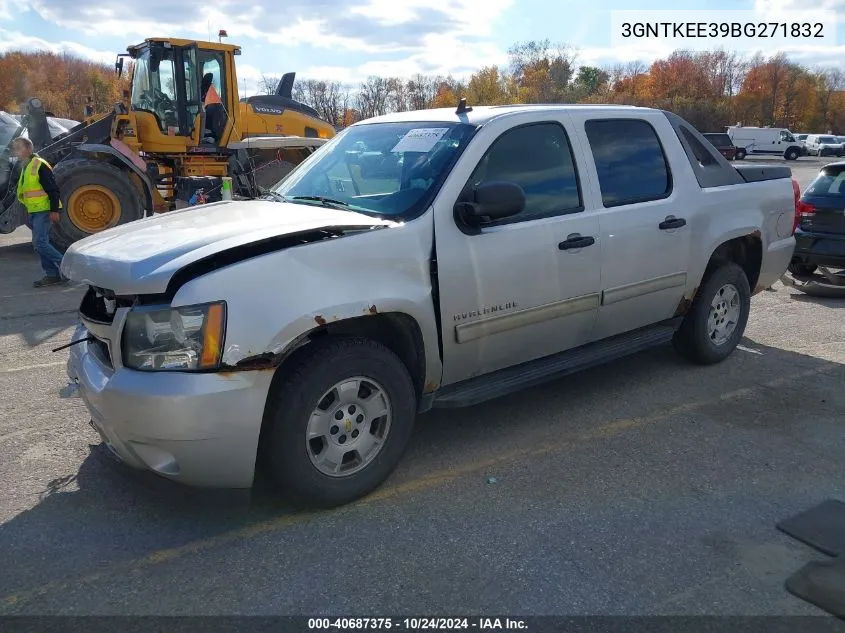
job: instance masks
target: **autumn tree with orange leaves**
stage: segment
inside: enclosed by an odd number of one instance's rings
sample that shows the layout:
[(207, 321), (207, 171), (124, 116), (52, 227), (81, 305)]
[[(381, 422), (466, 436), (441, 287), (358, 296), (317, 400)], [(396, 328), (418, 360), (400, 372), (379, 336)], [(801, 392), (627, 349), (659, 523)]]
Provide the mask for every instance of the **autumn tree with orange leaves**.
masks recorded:
[[(747, 58), (737, 53), (721, 50), (697, 52), (677, 51), (648, 65), (638, 60), (604, 67), (579, 64), (576, 51), (569, 46), (544, 40), (515, 43), (509, 50), (507, 65), (487, 65), (466, 78), (417, 74), (409, 79), (371, 76), (357, 86), (311, 78), (296, 82), (296, 96), (316, 109), (322, 117), (341, 128), (367, 117), (398, 111), (456, 106), (462, 96), (472, 105), (519, 103), (617, 103), (663, 108), (681, 115), (703, 131), (720, 131), (733, 123), (787, 127), (795, 131), (845, 133), (845, 71), (838, 68), (807, 68), (780, 54)], [(27, 98), (37, 95), (56, 116), (80, 119), (87, 96), (93, 98), (96, 110), (106, 112), (128, 86), (126, 75), (119, 81), (112, 68), (63, 54), (10, 52), (0, 56), (0, 108), (16, 113)], [(265, 93), (277, 83), (274, 79), (256, 87)]]
[(121, 78), (117, 77), (112, 67), (85, 60), (66, 54), (60, 55), (48, 52), (29, 53), (19, 52), (0, 53), (0, 109), (14, 113), (20, 112), (23, 104), (31, 97), (38, 97), (44, 104), (46, 110), (59, 117), (80, 120), (83, 116), (83, 110), (88, 97), (92, 98), (96, 111), (105, 112), (121, 99), (122, 94), (129, 86), (126, 74)]

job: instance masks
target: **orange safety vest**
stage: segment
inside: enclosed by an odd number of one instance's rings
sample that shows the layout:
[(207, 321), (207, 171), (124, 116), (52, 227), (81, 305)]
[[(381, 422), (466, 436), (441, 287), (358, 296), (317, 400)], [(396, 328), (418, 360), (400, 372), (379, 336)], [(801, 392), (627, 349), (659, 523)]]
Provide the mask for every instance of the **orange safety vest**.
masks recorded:
[(212, 84), (208, 90), (205, 98), (204, 105), (207, 106), (212, 104), (217, 103), (222, 105), (222, 102), (214, 86)]

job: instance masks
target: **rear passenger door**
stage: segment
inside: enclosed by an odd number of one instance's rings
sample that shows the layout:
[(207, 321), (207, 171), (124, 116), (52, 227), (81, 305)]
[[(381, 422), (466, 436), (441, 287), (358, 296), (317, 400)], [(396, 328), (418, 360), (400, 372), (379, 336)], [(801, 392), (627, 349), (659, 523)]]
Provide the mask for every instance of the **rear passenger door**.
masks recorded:
[[(687, 214), (694, 211), (683, 204), (679, 192), (674, 189), (670, 161), (654, 126), (659, 126), (663, 135), (675, 135), (667, 119), (630, 117), (626, 118), (585, 118), (583, 125), (585, 139), (593, 158), (597, 188), (591, 201), (597, 211), (600, 232), (602, 300), (594, 337), (602, 338), (628, 331), (673, 317), (685, 291), (691, 254), (690, 228)], [(687, 161), (679, 142), (671, 148), (675, 159)]]
[[(444, 385), (559, 352), (589, 341), (599, 306), (600, 278), (600, 249), (597, 216), (584, 210), (579, 172), (564, 115), (557, 119), (539, 121), (532, 114), (496, 119), (483, 126), (454, 171), (453, 179), (439, 197), (442, 201), (435, 214), (436, 255), (443, 341)], [(513, 182), (523, 187), (527, 204), (519, 215), (486, 223), (471, 232), (462, 226), (451, 206), (483, 182)]]

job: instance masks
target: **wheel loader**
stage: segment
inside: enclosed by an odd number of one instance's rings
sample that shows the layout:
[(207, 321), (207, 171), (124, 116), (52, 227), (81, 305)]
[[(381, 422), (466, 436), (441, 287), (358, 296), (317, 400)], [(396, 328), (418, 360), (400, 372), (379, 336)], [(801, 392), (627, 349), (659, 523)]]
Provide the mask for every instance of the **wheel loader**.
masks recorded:
[[(26, 129), (39, 155), (52, 164), (64, 207), (60, 222), (53, 227), (51, 239), (62, 252), (73, 242), (105, 229), (156, 213), (169, 211), (197, 200), (219, 201), (224, 177), (231, 177), (235, 197), (254, 198), (287, 175), (290, 170), (336, 134), (333, 126), (320, 118), (316, 110), (291, 98), (295, 73), (287, 73), (280, 81), (275, 94), (239, 98), (235, 59), (242, 51), (237, 45), (170, 38), (150, 38), (117, 56), (115, 72), (122, 76), (125, 58), (132, 59), (131, 88), (108, 114), (96, 115), (88, 104), (83, 122), (65, 133), (53, 138), (47, 128), (46, 113), (39, 99), (30, 99), (25, 106)], [(0, 147), (0, 196), (0, 232), (8, 233), (27, 221), (27, 215), (16, 199), (17, 172), (8, 147)]]

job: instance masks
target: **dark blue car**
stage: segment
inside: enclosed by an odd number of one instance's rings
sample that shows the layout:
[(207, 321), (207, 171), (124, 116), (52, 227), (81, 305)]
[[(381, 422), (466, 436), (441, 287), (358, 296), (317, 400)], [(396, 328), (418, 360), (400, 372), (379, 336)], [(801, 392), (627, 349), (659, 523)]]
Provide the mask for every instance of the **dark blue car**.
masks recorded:
[(795, 234), (796, 246), (793, 259), (789, 269), (792, 274), (798, 276), (811, 275), (818, 266), (839, 269), (845, 268), (845, 161), (839, 161), (825, 166), (804, 192), (798, 203)]

